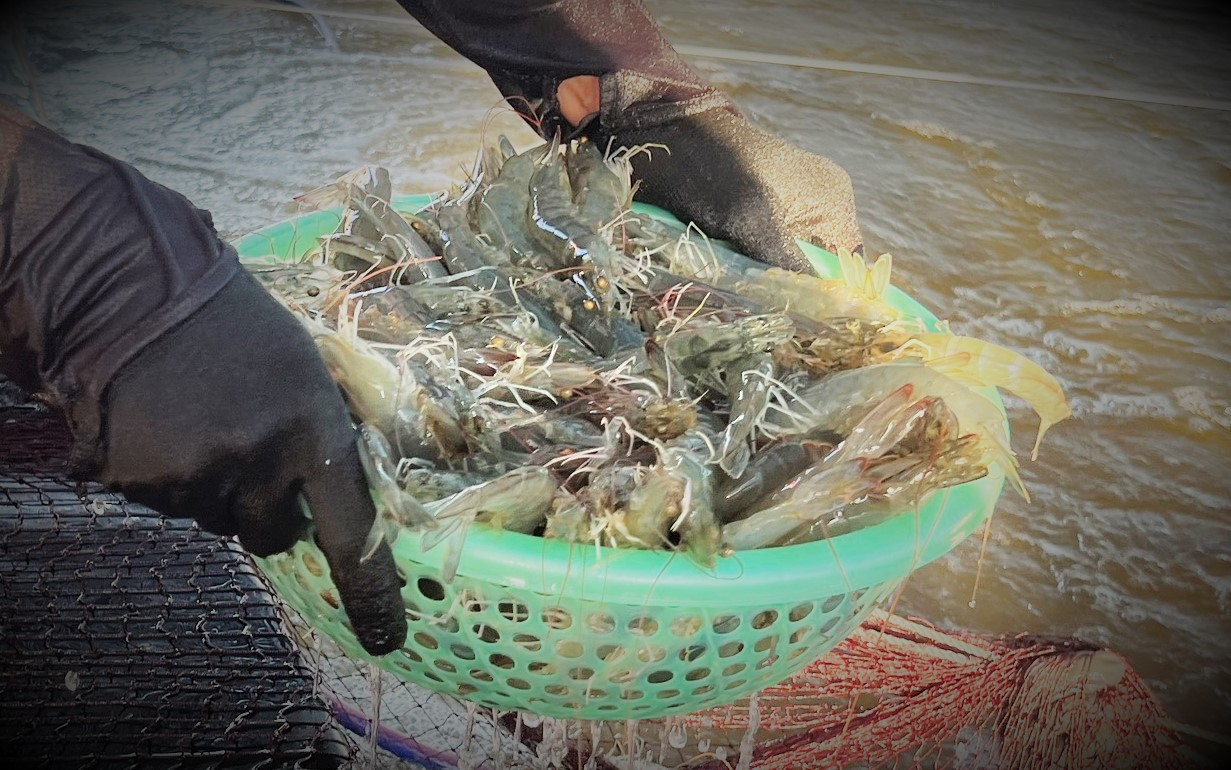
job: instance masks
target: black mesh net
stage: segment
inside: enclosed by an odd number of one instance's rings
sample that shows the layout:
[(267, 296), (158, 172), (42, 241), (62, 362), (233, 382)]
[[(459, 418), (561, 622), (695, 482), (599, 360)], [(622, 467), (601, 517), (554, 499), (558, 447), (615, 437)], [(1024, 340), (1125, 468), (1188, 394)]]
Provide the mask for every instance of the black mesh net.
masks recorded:
[(31, 405), (0, 409), (0, 723), (2, 752), (23, 766), (191, 768), (220, 767), (338, 767), (352, 749), (330, 718), (313, 676), (286, 632), (276, 605), (245, 555), (228, 541), (203, 533), (186, 521), (168, 520), (92, 485), (74, 485), (61, 474), (69, 440), (65, 426), (54, 413)]
[[(279, 602), (247, 555), (233, 541), (203, 532), (187, 520), (167, 519), (95, 484), (77, 484), (64, 475), (71, 438), (63, 419), (0, 378), (0, 754), (21, 767), (76, 768), (216, 768), (455, 767), (476, 758), (517, 767), (533, 761), (534, 752), (522, 747), (489, 714), (481, 714), (452, 698), (379, 675), (380, 688), (372, 689), (373, 672), (347, 657)], [(380, 696), (378, 746), (364, 741), (376, 694)]]

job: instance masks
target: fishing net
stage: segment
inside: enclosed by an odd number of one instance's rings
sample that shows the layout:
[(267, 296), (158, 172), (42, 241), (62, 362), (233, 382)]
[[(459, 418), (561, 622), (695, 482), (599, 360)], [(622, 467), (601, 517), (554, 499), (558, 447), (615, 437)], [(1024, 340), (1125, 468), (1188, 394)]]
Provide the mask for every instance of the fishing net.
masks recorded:
[[(1198, 765), (1139, 676), (1112, 652), (1074, 640), (943, 633), (919, 622), (877, 613), (824, 658), (750, 699), (688, 716), (638, 722), (584, 722), (496, 712), (413, 686), (348, 658), (276, 600), (245, 554), (229, 541), (204, 534), (185, 521), (168, 520), (92, 485), (75, 485), (62, 476), (69, 438), (61, 418), (0, 388), (0, 590), (0, 748), (20, 767), (421, 767), (600, 768), (617, 767), (718, 768), (900, 767), (905, 768), (1178, 768)], [(361, 737), (375, 715), (377, 749)]]
[(328, 711), (316, 691), (316, 681), (285, 630), (277, 606), (245, 554), (228, 540), (205, 535), (184, 521), (166, 520), (94, 485), (76, 486), (62, 476), (69, 438), (62, 420), (31, 405), (0, 410), (0, 690), (0, 750), (21, 767), (259, 767), (272, 760), (281, 766), (334, 767), (349, 753), (343, 731), (327, 721)]

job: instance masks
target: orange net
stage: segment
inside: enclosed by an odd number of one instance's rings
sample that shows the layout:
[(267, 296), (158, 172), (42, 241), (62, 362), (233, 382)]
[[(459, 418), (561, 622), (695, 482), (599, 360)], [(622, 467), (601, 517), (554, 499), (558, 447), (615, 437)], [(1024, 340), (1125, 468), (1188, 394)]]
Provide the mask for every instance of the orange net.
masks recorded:
[[(872, 619), (830, 653), (781, 684), (763, 691), (754, 699), (686, 717), (681, 721), (705, 743), (733, 745), (742, 732), (751, 767), (775, 770), (821, 767), (990, 767), (1029, 770), (1036, 768), (1146, 768), (1162, 770), (1192, 766), (1179, 735), (1168, 726), (1165, 712), (1139, 676), (1115, 653), (1078, 640), (1024, 636), (996, 638), (966, 633), (940, 633), (928, 625), (883, 614)], [(700, 766), (711, 770), (735, 766), (724, 755)]]

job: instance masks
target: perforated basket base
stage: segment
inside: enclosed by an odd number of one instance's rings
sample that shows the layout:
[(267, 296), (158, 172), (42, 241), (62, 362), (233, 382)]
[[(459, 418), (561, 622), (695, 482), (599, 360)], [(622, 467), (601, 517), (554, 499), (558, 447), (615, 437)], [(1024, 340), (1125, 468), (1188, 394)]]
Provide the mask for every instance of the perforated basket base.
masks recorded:
[(58, 416), (28, 408), (0, 408), (0, 753), (8, 767), (154, 768), (337, 767), (349, 754), (349, 746), (314, 693), (312, 677), (283, 631), (277, 608), (245, 555), (226, 540), (202, 533), (185, 521), (168, 520), (95, 487), (85, 488), (87, 503), (61, 474), (69, 438)]

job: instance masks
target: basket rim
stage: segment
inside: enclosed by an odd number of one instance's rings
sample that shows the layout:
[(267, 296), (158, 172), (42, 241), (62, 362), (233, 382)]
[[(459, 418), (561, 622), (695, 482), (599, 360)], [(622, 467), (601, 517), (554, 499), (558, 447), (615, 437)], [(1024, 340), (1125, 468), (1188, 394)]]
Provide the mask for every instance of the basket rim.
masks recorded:
[[(1004, 473), (993, 466), (986, 477), (927, 495), (914, 512), (904, 512), (879, 523), (827, 539), (795, 545), (742, 551), (719, 559), (716, 568), (708, 571), (684, 555), (660, 550), (601, 548), (499, 530), (477, 521), (468, 528), (457, 576), (521, 591), (562, 598), (591, 600), (635, 606), (752, 607), (810, 601), (833, 594), (853, 593), (888, 581), (904, 579), (913, 571), (947, 553), (991, 516), (1004, 484)], [(304, 213), (253, 232), (233, 244), (242, 262), (290, 261), (310, 252), (340, 221), (341, 207)], [(402, 536), (393, 543), (394, 560), (441, 568), (444, 558), (442, 547), (423, 552), (418, 538)], [(938, 318), (920, 302), (892, 285), (886, 299), (906, 317), (920, 319), (930, 330), (938, 328)], [(839, 275), (837, 256), (804, 241), (797, 242), (822, 277)], [(395, 195), (394, 208), (414, 213), (431, 204), (439, 195)], [(677, 225), (681, 221), (661, 208), (637, 202), (633, 208)], [(994, 387), (975, 389), (990, 399), (1004, 416), (1003, 403)]]

